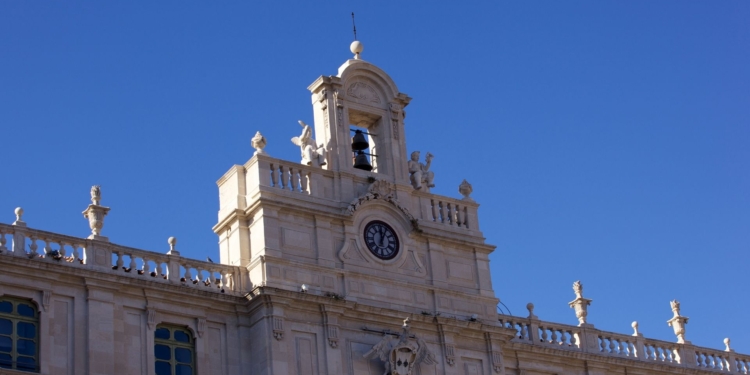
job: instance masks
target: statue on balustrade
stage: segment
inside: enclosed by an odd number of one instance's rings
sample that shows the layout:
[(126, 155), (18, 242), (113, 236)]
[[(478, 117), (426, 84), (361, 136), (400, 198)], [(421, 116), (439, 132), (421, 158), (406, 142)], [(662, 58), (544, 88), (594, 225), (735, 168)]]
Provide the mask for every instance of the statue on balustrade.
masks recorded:
[(312, 136), (312, 130), (310, 126), (300, 120), (299, 123), (303, 128), (302, 134), (298, 137), (292, 137), (291, 142), (300, 147), (302, 160), (300, 164), (309, 165), (315, 167), (320, 167), (326, 164), (324, 153), (323, 145), (318, 146)]
[(425, 163), (419, 163), (420, 154), (419, 150), (411, 153), (411, 159), (408, 163), (408, 168), (410, 175), (410, 181), (415, 190), (421, 190), (426, 192), (430, 192), (430, 188), (434, 187), (434, 173), (429, 170), (433, 156), (431, 153), (427, 152), (425, 159)]

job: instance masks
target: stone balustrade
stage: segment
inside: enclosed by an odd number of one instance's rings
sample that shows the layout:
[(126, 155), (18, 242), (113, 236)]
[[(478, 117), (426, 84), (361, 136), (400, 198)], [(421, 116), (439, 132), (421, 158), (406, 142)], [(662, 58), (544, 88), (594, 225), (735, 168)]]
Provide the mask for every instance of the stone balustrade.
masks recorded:
[[(342, 200), (346, 201), (355, 197), (337, 197), (335, 191), (340, 186), (349, 184), (353, 186), (358, 185), (367, 186), (373, 181), (364, 176), (356, 175), (346, 176), (352, 180), (341, 184), (334, 183), (334, 179), (338, 178), (334, 172), (297, 163), (274, 158), (266, 155), (256, 155), (244, 166), (245, 172), (244, 183), (249, 201), (255, 198), (255, 193), (263, 188), (307, 195), (318, 198)], [(395, 197), (401, 204), (406, 206), (414, 217), (424, 223), (429, 223), (461, 230), (478, 230), (478, 204), (470, 199), (457, 199), (420, 191), (415, 191), (411, 197), (406, 198), (397, 193)], [(227, 196), (239, 194), (240, 189), (231, 189)], [(233, 177), (226, 176), (227, 181)]]
[(580, 337), (580, 329), (579, 327), (557, 324), (553, 324), (545, 322), (539, 322), (537, 333), (541, 344), (549, 346), (567, 349), (579, 349), (581, 340)]
[(689, 343), (681, 344), (645, 338), (641, 335), (627, 335), (598, 330), (589, 325), (585, 327), (573, 326), (542, 321), (536, 318), (525, 318), (498, 314), (498, 320), (503, 327), (516, 330), (516, 334), (512, 342), (543, 347), (552, 347), (560, 349), (647, 362), (657, 362), (668, 365), (735, 374), (750, 374), (750, 355), (743, 355), (728, 351), (698, 347)]
[(216, 263), (205, 262), (174, 255), (165, 254), (130, 248), (105, 242), (62, 235), (14, 225), (0, 224), (0, 256), (20, 257), (36, 261), (57, 264), (68, 267), (75, 267), (171, 284), (176, 284), (218, 293), (238, 293), (242, 291), (242, 280), (245, 276), (240, 268)]

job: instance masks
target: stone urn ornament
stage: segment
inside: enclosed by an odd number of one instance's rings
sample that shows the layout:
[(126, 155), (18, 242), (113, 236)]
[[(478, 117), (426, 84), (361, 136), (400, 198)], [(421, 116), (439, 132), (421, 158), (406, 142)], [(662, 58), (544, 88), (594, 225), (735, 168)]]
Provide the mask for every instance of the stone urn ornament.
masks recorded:
[(667, 321), (668, 325), (672, 327), (677, 338), (677, 343), (683, 344), (690, 343), (689, 341), (685, 340), (685, 326), (688, 322), (688, 317), (680, 316), (680, 301), (674, 300), (670, 302), (671, 308), (674, 314), (672, 318)]
[(592, 327), (594, 326), (586, 322), (587, 314), (587, 307), (591, 304), (592, 300), (582, 297), (583, 286), (580, 281), (573, 282), (573, 289), (576, 295), (576, 299), (570, 302), (569, 305), (570, 307), (575, 309), (576, 316), (579, 322), (578, 326), (581, 327), (587, 326)]
[(463, 196), (462, 200), (467, 201), (474, 201), (470, 196), (470, 195), (473, 191), (472, 184), (468, 183), (466, 179), (464, 179), (461, 184), (460, 184), (458, 189), (459, 193)]
[(100, 206), (101, 196), (101, 189), (100, 185), (93, 185), (90, 191), (92, 204), (89, 204), (86, 210), (82, 212), (83, 216), (88, 219), (90, 228), (92, 232), (87, 238), (102, 241), (108, 241), (108, 237), (101, 236), (101, 231), (104, 224), (104, 218), (108, 213), (110, 209), (109, 207)]
[(257, 131), (255, 135), (251, 140), (251, 144), (254, 149), (256, 150), (253, 155), (269, 155), (264, 151), (265, 145), (266, 147), (267, 142), (266, 138), (262, 135), (260, 131)]

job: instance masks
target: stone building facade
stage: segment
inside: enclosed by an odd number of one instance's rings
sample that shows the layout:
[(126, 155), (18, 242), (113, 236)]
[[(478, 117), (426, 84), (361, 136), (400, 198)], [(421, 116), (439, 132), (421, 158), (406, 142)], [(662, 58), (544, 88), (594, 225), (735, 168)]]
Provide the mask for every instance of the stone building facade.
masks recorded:
[[(531, 304), (527, 318), (497, 314), (488, 257), (495, 247), (486, 243), (479, 224), (478, 205), (471, 197), (471, 185), (465, 181), (460, 187), (461, 199), (431, 194), (434, 175), (429, 169), (431, 155), (408, 154), (404, 127), (405, 111), (411, 97), (403, 94), (385, 72), (360, 58), (361, 44), (351, 45), (356, 57), (345, 62), (334, 76), (321, 76), (310, 85), (315, 125), (302, 124), (302, 134), (292, 140), (300, 148), (301, 162), (279, 160), (263, 151), (266, 141), (259, 132), (252, 141), (257, 153), (245, 164), (232, 166), (218, 181), (220, 200), (217, 224), (213, 228), (219, 239), (221, 263), (205, 262), (181, 257), (174, 238), (166, 255), (112, 244), (100, 233), (109, 208), (101, 205), (101, 190), (92, 188), (92, 202), (84, 212), (93, 230), (90, 238), (78, 238), (29, 228), (19, 209), (14, 223), (0, 226), (0, 374), (88, 374), (340, 374), (363, 375), (450, 374), (473, 375), (750, 373), (750, 356), (693, 346), (685, 340), (675, 343), (644, 338), (636, 330), (632, 335), (599, 331), (586, 322), (587, 300), (579, 282), (574, 286), (576, 298), (571, 304), (580, 320), (578, 326), (544, 322), (534, 316)], [(678, 337), (683, 335), (685, 321), (675, 300), (672, 324)], [(358, 153), (352, 152), (352, 135), (364, 137)]]

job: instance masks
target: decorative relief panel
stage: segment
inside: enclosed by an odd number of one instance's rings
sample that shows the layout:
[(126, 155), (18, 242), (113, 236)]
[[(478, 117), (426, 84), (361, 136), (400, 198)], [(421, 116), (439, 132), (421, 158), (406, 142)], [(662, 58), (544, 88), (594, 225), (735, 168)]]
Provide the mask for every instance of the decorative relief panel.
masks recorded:
[(312, 244), (310, 234), (301, 231), (295, 230), (288, 228), (282, 228), (282, 243), (285, 248), (295, 248), (301, 250), (311, 250)]
[(307, 333), (301, 333), (297, 332), (295, 335), (296, 356), (297, 368), (297, 374), (301, 374), (318, 375), (318, 356), (315, 335)]
[(356, 82), (351, 84), (347, 90), (347, 95), (365, 102), (372, 103), (380, 104), (381, 100), (375, 89), (363, 82)]
[(451, 261), (447, 261), (448, 277), (472, 281), (474, 280), (474, 268), (472, 265)]
[(466, 358), (462, 358), (464, 365), (464, 371), (465, 375), (483, 375), (484, 373), (481, 360)]

